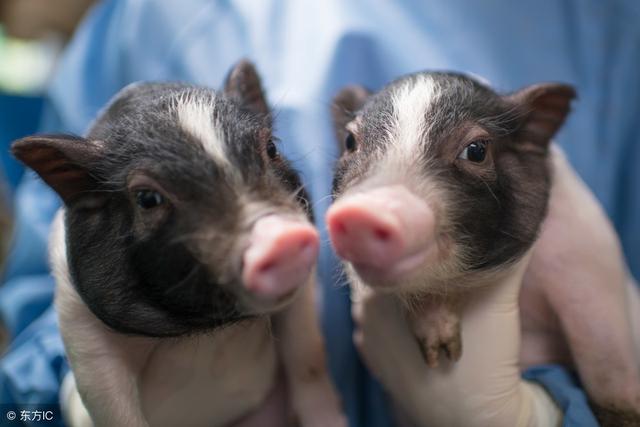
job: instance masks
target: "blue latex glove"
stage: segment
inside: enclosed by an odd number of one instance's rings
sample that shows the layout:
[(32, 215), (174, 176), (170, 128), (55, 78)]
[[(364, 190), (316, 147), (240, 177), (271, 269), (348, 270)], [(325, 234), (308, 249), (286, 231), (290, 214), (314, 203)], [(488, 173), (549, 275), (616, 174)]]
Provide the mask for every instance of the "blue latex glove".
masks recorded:
[[(186, 80), (218, 88), (232, 63), (244, 55), (256, 62), (277, 113), (278, 131), (285, 154), (295, 161), (313, 195), (320, 227), (328, 203), (331, 169), (336, 150), (328, 109), (333, 94), (344, 85), (357, 82), (376, 89), (401, 74), (425, 68), (453, 69), (482, 75), (500, 90), (509, 90), (538, 81), (557, 80), (575, 84), (582, 100), (558, 139), (571, 161), (602, 202), (616, 224), (635, 275), (640, 274), (640, 187), (632, 185), (640, 180), (640, 170), (634, 166), (640, 158), (636, 120), (640, 113), (640, 82), (636, 76), (640, 60), (638, 19), (640, 7), (632, 1), (607, 3), (587, 1), (565, 3), (532, 1), (471, 3), (460, 0), (430, 4), (418, 1), (378, 2), (327, 0), (322, 2), (284, 1), (210, 1), (110, 0), (97, 5), (79, 31), (63, 59), (50, 89), (45, 130), (83, 133), (100, 108), (118, 89), (136, 80)], [(326, 245), (320, 257), (320, 274), (323, 285), (323, 323), (327, 337), (331, 367), (353, 426), (391, 426), (384, 396), (359, 363), (351, 338), (352, 331), (347, 290), (336, 286), (337, 262)], [(565, 426), (584, 426), (575, 421), (590, 416), (583, 394), (560, 367), (548, 367), (543, 373), (533, 370), (526, 374), (546, 385), (558, 402), (566, 401)], [(31, 350), (38, 340), (29, 334), (11, 351), (38, 367), (52, 360)], [(44, 241), (27, 239), (16, 247), (16, 253), (34, 253), (43, 261)], [(52, 199), (47, 189), (32, 187), (32, 177), (26, 177), (24, 192), (34, 198)], [(35, 372), (21, 379), (37, 391), (44, 387)], [(2, 363), (2, 381), (11, 381), (15, 376), (8, 365)], [(19, 403), (24, 395), (16, 394), (12, 398)], [(30, 221), (27, 215), (17, 220)]]

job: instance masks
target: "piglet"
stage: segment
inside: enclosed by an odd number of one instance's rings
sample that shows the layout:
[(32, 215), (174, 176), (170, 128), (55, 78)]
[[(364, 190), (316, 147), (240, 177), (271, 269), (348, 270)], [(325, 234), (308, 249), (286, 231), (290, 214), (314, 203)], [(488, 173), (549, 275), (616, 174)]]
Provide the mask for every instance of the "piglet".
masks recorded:
[[(332, 112), (342, 153), (335, 169), (333, 188), (335, 202), (327, 213), (326, 219), (332, 243), (338, 255), (343, 259), (355, 299), (363, 290), (395, 294), (404, 304), (407, 318), (430, 367), (437, 367), (444, 357), (455, 363), (461, 356), (460, 312), (465, 302), (465, 290), (490, 285), (508, 273), (530, 250), (535, 242), (546, 214), (552, 176), (549, 155), (551, 139), (564, 122), (576, 93), (571, 86), (553, 83), (532, 85), (512, 94), (499, 95), (488, 87), (465, 75), (442, 72), (421, 72), (398, 79), (374, 94), (359, 86), (346, 87), (336, 96)], [(640, 388), (637, 357), (627, 344), (625, 354), (610, 354), (610, 364), (580, 363), (592, 357), (574, 352), (575, 363), (582, 374), (588, 376), (587, 385), (596, 384), (599, 377), (617, 374), (615, 381), (623, 385), (606, 394), (594, 387), (588, 389), (597, 406), (627, 410), (635, 417), (640, 411)], [(629, 329), (623, 318), (611, 313), (606, 316), (611, 328)], [(602, 316), (590, 318), (584, 314), (583, 319), (602, 331)], [(555, 292), (556, 297), (570, 303), (568, 292)], [(588, 347), (595, 352), (603, 350), (595, 341)], [(594, 298), (607, 291), (602, 286), (594, 294)], [(607, 366), (625, 367), (612, 373)], [(524, 324), (523, 333), (536, 334)], [(638, 300), (635, 289), (630, 295)], [(626, 340), (623, 333), (616, 340)], [(561, 300), (552, 306), (562, 307)]]
[(57, 285), (55, 302), (64, 343), (80, 396), (95, 426), (227, 426), (248, 418), (262, 404), (283, 376), (293, 416), (302, 426), (347, 426), (326, 368), (323, 342), (314, 305), (315, 265), (319, 242), (307, 196), (298, 175), (279, 151), (272, 133), (272, 117), (256, 71), (251, 63), (242, 60), (229, 73), (223, 91), (179, 83), (138, 83), (124, 88), (103, 110), (84, 138), (62, 135), (36, 135), (16, 141), (11, 148), (16, 157), (37, 172), (65, 203), (55, 222), (51, 240), (51, 261)]

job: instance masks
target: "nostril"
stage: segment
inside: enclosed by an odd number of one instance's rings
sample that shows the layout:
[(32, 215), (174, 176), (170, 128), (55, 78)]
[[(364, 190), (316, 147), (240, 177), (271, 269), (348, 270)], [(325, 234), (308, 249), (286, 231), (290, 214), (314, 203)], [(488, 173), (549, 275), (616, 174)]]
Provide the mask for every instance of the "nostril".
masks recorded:
[(302, 240), (299, 245), (299, 250), (302, 251), (303, 251), (312, 246), (312, 244), (311, 240), (305, 239), (307, 240)]
[(377, 239), (384, 241), (388, 241), (391, 237), (391, 232), (387, 229), (381, 228), (379, 227), (374, 229), (374, 234)]
[(266, 273), (274, 268), (276, 264), (274, 261), (264, 263), (259, 269), (259, 272), (262, 273)]
[(347, 234), (347, 229), (344, 223), (342, 222), (336, 222), (334, 227), (336, 232), (340, 234), (345, 235)]

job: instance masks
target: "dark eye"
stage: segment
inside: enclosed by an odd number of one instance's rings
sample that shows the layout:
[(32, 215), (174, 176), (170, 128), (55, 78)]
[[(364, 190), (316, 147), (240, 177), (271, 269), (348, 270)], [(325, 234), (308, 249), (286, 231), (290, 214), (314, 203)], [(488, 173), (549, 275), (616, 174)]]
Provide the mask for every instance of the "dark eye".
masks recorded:
[(277, 147), (273, 140), (270, 139), (267, 143), (266, 148), (266, 152), (268, 156), (271, 160), (273, 160), (277, 158), (279, 154)]
[(143, 209), (151, 209), (156, 207), (164, 203), (164, 198), (161, 194), (156, 191), (150, 190), (139, 190), (135, 193), (136, 203)]
[(483, 162), (486, 156), (486, 151), (487, 141), (483, 140), (472, 141), (469, 145), (467, 145), (458, 157), (459, 159), (466, 160), (477, 163)]
[(348, 133), (348, 134), (345, 140), (345, 146), (346, 150), (350, 152), (354, 152), (355, 151), (357, 147), (357, 143), (355, 137), (352, 133)]

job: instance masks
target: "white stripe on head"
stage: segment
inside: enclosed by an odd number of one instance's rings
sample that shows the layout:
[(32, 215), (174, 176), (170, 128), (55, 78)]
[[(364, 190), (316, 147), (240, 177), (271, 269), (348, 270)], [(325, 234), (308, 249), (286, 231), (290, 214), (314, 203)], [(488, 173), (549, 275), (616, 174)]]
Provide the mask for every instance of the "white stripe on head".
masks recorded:
[(438, 89), (435, 82), (431, 76), (425, 75), (419, 75), (414, 79), (410, 79), (397, 89), (393, 95), (392, 101), (395, 118), (394, 128), (392, 132), (393, 137), (392, 142), (396, 149), (406, 154), (412, 158), (416, 157), (416, 150), (421, 143), (428, 130), (426, 119), (426, 112), (434, 101), (437, 96)]
[(196, 96), (188, 94), (184, 94), (176, 99), (175, 107), (180, 125), (183, 129), (199, 141), (207, 154), (221, 167), (231, 166), (225, 149), (225, 135), (219, 127), (214, 121), (214, 112), (213, 99), (200, 99)]

